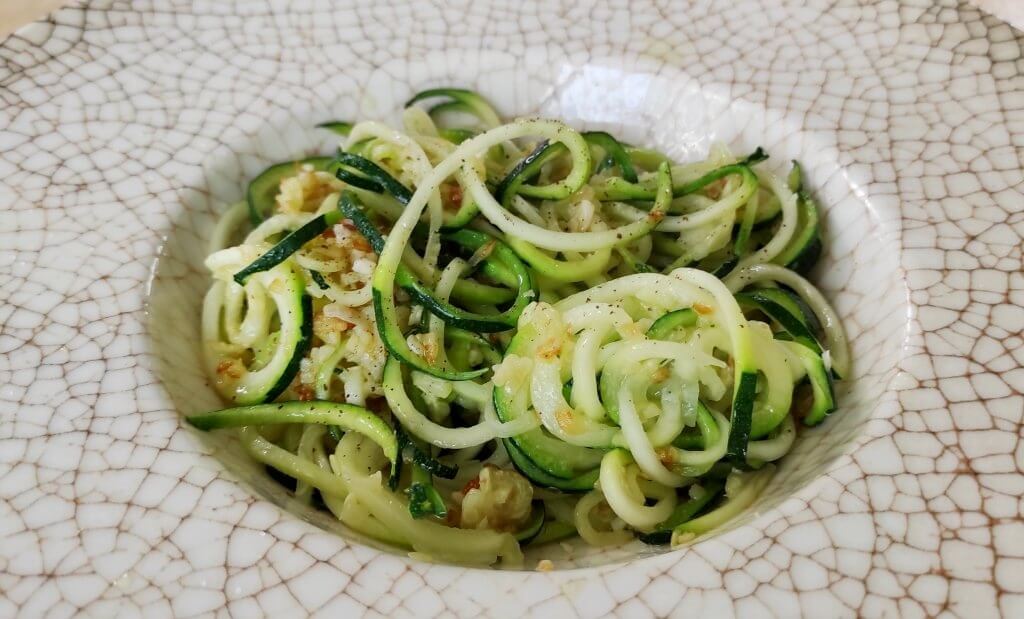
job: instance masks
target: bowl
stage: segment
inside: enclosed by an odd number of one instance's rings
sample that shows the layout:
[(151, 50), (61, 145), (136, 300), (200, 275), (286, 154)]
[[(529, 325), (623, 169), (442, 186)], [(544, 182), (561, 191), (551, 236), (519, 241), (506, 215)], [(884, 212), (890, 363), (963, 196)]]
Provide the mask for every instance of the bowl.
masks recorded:
[[(776, 0), (758, 3), (710, 2), (677, 7), (571, 4), (556, 12), (542, 4), (477, 3), (441, 11), (429, 3), (358, 3), (350, 7), (206, 5), (174, 10), (88, 6), (63, 10), (9, 38), (0, 49), (6, 73), (0, 110), (12, 121), (0, 133), (3, 354), (0, 376), (0, 614), (332, 614), (365, 610), (388, 615), (633, 615), (866, 616), (1024, 613), (1019, 573), (1024, 555), (1024, 488), (1021, 246), (1024, 193), (1017, 133), (1024, 118), (1020, 32), (964, 6), (800, 5)], [(334, 143), (313, 125), (330, 118), (395, 120), (404, 100), (421, 89), (446, 85), (479, 90), (507, 117), (537, 115), (562, 119), (580, 129), (601, 129), (685, 161), (704, 156), (714, 140), (741, 152), (764, 146), (776, 171), (799, 159), (825, 213), (826, 253), (812, 277), (841, 314), (852, 344), (854, 375), (841, 384), (840, 409), (821, 427), (804, 431), (759, 502), (725, 528), (677, 551), (635, 544), (606, 550), (558, 543), (530, 550), (521, 572), (424, 564), (348, 530), (339, 522), (295, 503), (225, 437), (187, 428), (181, 416), (220, 406), (200, 366), (198, 310), (209, 280), (202, 264), (213, 222), (262, 168), (277, 161), (330, 151)], [(542, 558), (554, 562), (553, 572), (531, 571)]]

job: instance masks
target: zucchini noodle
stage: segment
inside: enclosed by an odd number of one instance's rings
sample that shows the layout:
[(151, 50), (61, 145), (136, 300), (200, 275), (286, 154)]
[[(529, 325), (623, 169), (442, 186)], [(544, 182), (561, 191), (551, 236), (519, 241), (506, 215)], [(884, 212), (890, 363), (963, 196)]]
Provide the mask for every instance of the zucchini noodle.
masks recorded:
[(201, 307), (203, 360), (212, 384), (230, 408), (187, 417), (200, 430), (234, 432), (251, 459), (270, 470), (305, 509), (325, 509), (349, 529), (427, 560), (476, 565), (521, 566), (524, 548), (576, 534), (589, 545), (683, 544), (724, 525), (751, 508), (797, 440), (801, 426), (821, 424), (837, 407), (833, 382), (850, 374), (850, 356), (839, 316), (805, 275), (821, 253), (820, 215), (796, 165), (786, 180), (759, 165), (768, 156), (759, 148), (743, 158), (716, 144), (706, 160), (677, 164), (660, 153), (624, 144), (606, 132), (580, 132), (557, 120), (532, 118), (503, 123), (491, 104), (472, 91), (439, 87), (411, 98), (399, 129), (380, 122), (318, 124), (344, 136), (336, 154), (273, 164), (250, 183), (245, 200), (229, 206), (211, 231), (206, 266), (214, 278)]
[(602, 490), (594, 490), (581, 497), (575, 506), (573, 523), (581, 538), (590, 545), (599, 547), (606, 546), (617, 546), (628, 542), (634, 537), (630, 532), (622, 528), (612, 529), (610, 523), (607, 531), (598, 530), (594, 523), (592, 514), (596, 508), (605, 507), (607, 512), (611, 512)]
[(730, 274), (726, 282), (732, 290), (739, 291), (753, 284), (768, 282), (784, 285), (803, 298), (812, 310), (824, 329), (825, 340), (829, 344), (824, 348), (831, 353), (831, 363), (837, 374), (841, 377), (848, 375), (851, 368), (848, 340), (838, 314), (831, 306), (818, 289), (798, 273), (772, 264), (750, 266)]

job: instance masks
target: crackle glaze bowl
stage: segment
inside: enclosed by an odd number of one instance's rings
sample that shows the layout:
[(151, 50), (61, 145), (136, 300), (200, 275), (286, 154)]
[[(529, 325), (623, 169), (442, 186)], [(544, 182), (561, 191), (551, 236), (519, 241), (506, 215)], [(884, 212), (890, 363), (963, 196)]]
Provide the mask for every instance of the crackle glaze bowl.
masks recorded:
[[(1024, 382), (1022, 239), (1024, 235), (1024, 64), (1021, 33), (961, 3), (925, 0), (890, 1), (498, 2), (361, 1), (337, 5), (281, 2), (91, 2), (22, 29), (0, 47), (0, 617), (131, 616), (457, 616), (918, 617), (1024, 617)], [(267, 163), (323, 151), (331, 142), (312, 125), (330, 118), (393, 120), (408, 95), (436, 84), (474, 88), (490, 98), (505, 115), (541, 114), (659, 148), (681, 160), (704, 156), (711, 141), (723, 140), (741, 152), (763, 145), (777, 170), (799, 158), (825, 210), (826, 255), (813, 277), (841, 313), (852, 342), (855, 371), (840, 393), (840, 410), (822, 427), (805, 432), (758, 504), (726, 529), (675, 551), (636, 544), (608, 551), (559, 544), (529, 551), (524, 571), (481, 570), (417, 562), (354, 534), (332, 519), (290, 504), (284, 492), (239, 455), (237, 447), (185, 427), (180, 416), (219, 405), (199, 366), (198, 308), (208, 280), (201, 265), (213, 221)], [(554, 561), (553, 572), (529, 571), (541, 558)]]

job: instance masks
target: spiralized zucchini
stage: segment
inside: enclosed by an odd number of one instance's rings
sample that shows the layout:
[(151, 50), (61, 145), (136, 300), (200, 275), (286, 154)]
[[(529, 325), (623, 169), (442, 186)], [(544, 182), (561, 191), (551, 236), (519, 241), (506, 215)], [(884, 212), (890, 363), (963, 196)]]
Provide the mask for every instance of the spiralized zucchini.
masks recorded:
[(836, 407), (833, 381), (850, 374), (850, 357), (839, 317), (805, 275), (821, 253), (820, 216), (796, 165), (785, 181), (758, 164), (768, 157), (760, 148), (741, 158), (717, 144), (706, 160), (679, 165), (660, 153), (623, 144), (607, 132), (580, 132), (554, 119), (520, 119), (504, 124), (490, 103), (469, 90), (442, 88), (422, 92), (409, 100), (400, 131), (379, 122), (318, 124), (345, 137), (336, 155), (275, 164), (251, 182), (246, 200), (229, 208), (213, 230), (207, 265), (214, 279), (201, 312), (204, 359), (213, 385), (232, 407), (187, 418), (198, 429), (232, 431), (254, 460), (271, 469), (300, 502), (331, 512), (351, 529), (429, 560), (482, 565), (520, 565), (523, 545), (546, 543), (576, 533), (591, 545), (688, 543), (745, 512), (770, 482), (773, 465), (790, 451), (802, 424), (820, 424)]

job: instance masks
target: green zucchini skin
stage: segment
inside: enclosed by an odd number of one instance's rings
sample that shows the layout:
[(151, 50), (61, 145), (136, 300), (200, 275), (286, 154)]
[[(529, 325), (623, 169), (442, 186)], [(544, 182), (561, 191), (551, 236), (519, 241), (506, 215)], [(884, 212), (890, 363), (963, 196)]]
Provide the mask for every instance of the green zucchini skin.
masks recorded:
[[(391, 355), (408, 365), (438, 378), (449, 380), (469, 380), (487, 373), (488, 368), (458, 372), (444, 369), (424, 361), (409, 348), (397, 323), (390, 322), (384, 317), (382, 291), (375, 287), (371, 291), (377, 328), (382, 341)], [(367, 240), (378, 255), (382, 251), (385, 240), (372, 222), (365, 215), (357, 204), (357, 198), (350, 192), (343, 192), (339, 201), (339, 208), (344, 216), (351, 220), (358, 230)], [(400, 264), (396, 272), (396, 282), (400, 286), (409, 285), (416, 280), (404, 265)]]
[(251, 181), (247, 189), (246, 196), (249, 212), (250, 220), (253, 226), (259, 225), (269, 214), (273, 209), (276, 197), (279, 192), (280, 183), (283, 179), (295, 174), (300, 167), (307, 164), (312, 166), (314, 170), (321, 171), (327, 170), (334, 160), (330, 157), (318, 156), (275, 164), (267, 168)]
[(462, 199), (462, 203), (459, 208), (455, 213), (444, 213), (443, 221), (441, 227), (442, 232), (450, 232), (460, 230), (464, 228), (476, 217), (479, 212), (479, 207), (469, 196), (464, 194)]
[(534, 150), (520, 161), (495, 188), (494, 195), (497, 201), (507, 208), (515, 194), (518, 193), (523, 184), (538, 175), (545, 164), (555, 158), (568, 152), (564, 144), (557, 142), (552, 144), (544, 140)]
[(351, 186), (368, 191), (381, 194), (385, 193), (385, 188), (374, 180), (357, 174), (343, 167), (338, 167), (335, 171), (336, 178)]
[(329, 130), (336, 134), (347, 137), (350, 133), (353, 127), (352, 123), (345, 121), (334, 120), (332, 121), (326, 121), (315, 125), (315, 127)]
[(502, 356), (502, 351), (498, 348), (489, 340), (481, 334), (456, 327), (452, 327), (445, 330), (445, 338), (456, 342), (462, 342), (468, 345), (478, 347), (486, 363), (493, 365), (500, 363)]
[(640, 533), (637, 538), (642, 542), (649, 545), (664, 545), (670, 543), (673, 530), (678, 526), (694, 518), (708, 505), (721, 494), (724, 489), (724, 482), (715, 479), (700, 482), (705, 492), (700, 498), (687, 500), (676, 507), (671, 516), (658, 526), (656, 530), (650, 533)]
[(505, 241), (510, 248), (538, 274), (558, 282), (579, 282), (606, 272), (612, 255), (610, 250), (606, 249), (598, 250), (579, 260), (564, 260), (551, 257), (528, 242), (521, 239), (509, 236)]
[(478, 377), (488, 372), (490, 368), (481, 368), (476, 370), (458, 371), (450, 371), (427, 362), (413, 352), (405, 341), (405, 337), (397, 324), (388, 322), (383, 314), (383, 302), (380, 289), (374, 288), (371, 292), (372, 296), (376, 323), (381, 339), (390, 355), (407, 365), (435, 377), (453, 381), (470, 380)]
[(629, 145), (623, 145), (629, 155), (634, 166), (648, 171), (654, 171), (662, 162), (672, 164), (672, 161), (664, 154), (652, 149), (640, 148)]
[(761, 203), (759, 203), (755, 217), (755, 221), (754, 230), (762, 229), (777, 221), (781, 213), (781, 201), (776, 199)]
[(538, 535), (526, 543), (532, 546), (538, 546), (566, 539), (574, 536), (578, 533), (574, 525), (555, 520), (546, 520), (541, 530)]
[(329, 284), (320, 272), (314, 270), (310, 270), (310, 275), (317, 287), (323, 290), (329, 288)]
[[(533, 280), (529, 271), (515, 253), (502, 242), (486, 233), (470, 230), (459, 230), (443, 236), (447, 240), (474, 251), (491, 242), (495, 245), (490, 256), (483, 261), (485, 265), (501, 265), (511, 272), (517, 285), (517, 291), (513, 305), (499, 314), (483, 314), (467, 311), (439, 299), (402, 264), (396, 272), (396, 283), (431, 313), (443, 319), (446, 323), (460, 328), (483, 333), (506, 331), (514, 327), (522, 311), (532, 301), (531, 292), (535, 290)], [(370, 243), (375, 252), (380, 253), (384, 245), (384, 238), (358, 207), (352, 194), (344, 192), (339, 202), (339, 207), (344, 215), (354, 222), (357, 228)], [(501, 303), (502, 299), (485, 299), (486, 303)]]
[(541, 486), (552, 488), (572, 493), (584, 493), (593, 489), (599, 477), (599, 469), (592, 470), (571, 478), (566, 478), (553, 475), (537, 465), (521, 450), (512, 439), (502, 439), (507, 451), (515, 467), (525, 476), (533, 482)]
[[(760, 146), (753, 153), (741, 161), (720, 167), (688, 183), (674, 184), (672, 192), (674, 198), (694, 193), (720, 179), (734, 174), (753, 175), (752, 166), (769, 158)], [(603, 200), (630, 200), (649, 201), (654, 199), (656, 195), (656, 188), (648, 183), (631, 183), (622, 178), (613, 177), (608, 179), (598, 191), (598, 197)]]
[[(282, 347), (281, 359), (266, 365), (241, 379), (230, 398), (239, 405), (254, 405), (273, 401), (288, 388), (300, 368), (302, 358), (306, 355), (311, 344), (313, 333), (312, 298), (306, 293), (303, 279), (294, 271), (289, 268), (280, 286), (274, 286), (272, 293), (281, 324), (277, 346)], [(276, 352), (272, 360), (277, 357)]]
[(606, 367), (601, 372), (598, 382), (599, 397), (605, 409), (606, 414), (615, 425), (620, 423), (617, 394), (623, 386), (625, 377), (622, 373), (615, 371), (612, 368)]
[(338, 208), (342, 215), (353, 223), (358, 231), (369, 243), (375, 253), (380, 254), (385, 244), (385, 239), (373, 223), (360, 208), (357, 197), (351, 191), (343, 191), (339, 199)]
[(798, 233), (791, 242), (773, 262), (779, 263), (796, 272), (805, 275), (813, 269), (819, 260), (823, 250), (820, 234), (820, 215), (816, 203), (805, 194), (801, 194), (798, 203), (800, 210), (798, 216)]
[(494, 243), (491, 255), (484, 260), (484, 264), (497, 262), (513, 272), (517, 285), (517, 296), (512, 306), (498, 314), (481, 314), (461, 309), (439, 299), (428, 289), (407, 271), (403, 269), (404, 275), (396, 279), (399, 285), (431, 313), (443, 319), (445, 323), (464, 329), (481, 333), (488, 333), (506, 331), (515, 327), (520, 315), (527, 305), (532, 302), (534, 286), (532, 277), (529, 271), (515, 253), (501, 241), (485, 233), (472, 230), (461, 230), (448, 234), (444, 238), (474, 252), (488, 243)]
[[(403, 426), (399, 423), (394, 423), (394, 430), (396, 441), (396, 452), (397, 456), (393, 466), (392, 465), (387, 484), (389, 488), (394, 491), (398, 488), (405, 460), (404, 455), (405, 449), (408, 445), (410, 439), (408, 434), (404, 431)], [(393, 361), (389, 358), (385, 363), (390, 363)]]
[(807, 245), (802, 253), (796, 258), (788, 263), (787, 267), (806, 276), (817, 264), (823, 251), (823, 245), (820, 238), (815, 238)]
[(457, 282), (453, 288), (451, 297), (463, 303), (479, 305), (500, 305), (516, 299), (516, 291), (505, 287), (482, 284), (470, 279), (464, 279)]
[(344, 435), (344, 431), (339, 427), (331, 424), (328, 428), (328, 433), (333, 440), (337, 442), (341, 440)]
[(615, 165), (615, 159), (610, 155), (606, 155), (594, 168), (593, 174), (597, 174), (605, 170), (610, 168)]
[(288, 364), (276, 383), (267, 393), (264, 398), (264, 402), (272, 402), (286, 390), (300, 370), (301, 362), (309, 350), (312, 342), (313, 334), (312, 315), (313, 317), (312, 298), (307, 294), (303, 293), (300, 301), (301, 311), (301, 317), (291, 317), (295, 320), (301, 320), (300, 338)]
[(787, 184), (790, 190), (794, 192), (798, 192), (802, 190), (803, 186), (803, 176), (802, 165), (796, 160), (791, 160), (792, 165), (791, 170), (787, 176)]
[(688, 266), (712, 273), (717, 278), (722, 279), (730, 273), (739, 262), (739, 257), (729, 249), (727, 248), (710, 254), (702, 259), (691, 263)]
[(394, 433), (388, 425), (376, 415), (363, 407), (340, 403), (313, 400), (315, 401), (298, 401), (242, 406), (188, 416), (186, 420), (195, 427), (205, 431), (238, 426), (290, 423), (318, 424), (339, 427), (347, 431), (355, 431), (365, 435), (379, 445), (392, 463), (397, 461), (398, 454), (397, 443)]
[[(696, 427), (685, 428), (672, 442), (672, 445), (681, 449), (692, 450), (703, 450), (707, 443), (704, 432), (701, 431), (700, 427), (702, 422), (699, 420)], [(698, 400), (698, 415), (702, 417), (709, 423), (715, 424), (709, 410), (704, 402)]]
[[(647, 328), (646, 338), (651, 339), (666, 339), (675, 330), (695, 325), (700, 316), (690, 307), (685, 307), (681, 309), (662, 315)], [(598, 383), (602, 402), (606, 413), (611, 420), (618, 424), (618, 402), (615, 396), (623, 383), (623, 376), (617, 373), (605, 368)]]
[(731, 255), (714, 269), (713, 274), (717, 278), (721, 279), (728, 275), (735, 267), (738, 263), (739, 259), (735, 255)]
[(375, 319), (379, 334), (384, 345), (390, 355), (404, 364), (435, 377), (452, 381), (472, 380), (488, 372), (490, 368), (485, 367), (474, 370), (456, 371), (439, 367), (424, 360), (410, 349), (398, 324), (387, 320), (383, 310), (384, 304), (381, 290), (375, 288), (371, 289)]
[(790, 189), (796, 193), (798, 210), (797, 228), (789, 243), (772, 261), (805, 275), (816, 265), (822, 252), (821, 233), (821, 213), (816, 203), (803, 186), (802, 167), (797, 161), (792, 161), (793, 166), (787, 180)]
[(266, 271), (283, 262), (302, 247), (306, 243), (320, 235), (332, 226), (340, 221), (341, 217), (340, 212), (332, 211), (317, 216), (286, 236), (267, 252), (239, 271), (232, 277), (239, 285), (243, 285), (248, 277), (254, 273)]
[(473, 114), (472, 108), (468, 105), (460, 101), (454, 100), (435, 104), (429, 107), (428, 113), (431, 117), (448, 112), (459, 113)]
[(445, 87), (429, 89), (417, 93), (406, 102), (404, 107), (409, 107), (421, 101), (438, 98), (449, 99), (447, 103), (437, 104), (430, 108), (431, 116), (444, 111), (456, 111), (468, 113), (474, 115), (487, 126), (497, 126), (501, 121), (496, 111), (482, 96), (475, 92), (467, 89)]
[[(601, 449), (581, 447), (563, 443), (547, 434), (541, 427), (513, 437), (502, 439), (515, 466), (526, 476), (537, 484), (570, 492), (584, 492), (593, 489), (599, 475), (599, 464), (605, 452)], [(519, 330), (506, 349), (506, 356), (511, 354), (524, 355), (528, 354), (527, 348), (531, 345), (533, 331), (527, 326)], [(509, 422), (513, 417), (505, 388), (495, 386), (492, 396), (498, 418), (503, 422)]]
[(836, 400), (832, 375), (826, 367), (821, 355), (805, 347), (794, 347), (804, 365), (813, 396), (813, 401), (802, 422), (808, 426), (814, 426), (823, 422), (827, 416), (836, 410)]
[[(604, 247), (588, 253), (587, 257), (577, 260), (562, 260), (545, 254), (526, 240), (509, 238), (507, 242), (539, 275), (558, 282), (572, 282), (581, 281), (600, 274), (606, 271), (614, 248), (651, 232), (671, 205), (671, 174), (668, 164), (660, 164), (656, 174), (656, 180), (658, 184), (657, 196), (646, 218), (631, 225), (641, 224), (643, 228), (634, 228), (627, 237), (618, 234), (619, 241), (611, 247)], [(507, 192), (526, 190), (520, 183), (523, 175), (512, 181)], [(543, 191), (547, 192), (552, 185), (541, 187), (533, 187), (532, 191), (539, 192)], [(563, 186), (564, 195), (570, 195), (574, 190)], [(510, 179), (516, 172), (509, 174)], [(557, 146), (565, 146), (558, 142)], [(552, 194), (556, 199), (560, 197)]]
[[(496, 315), (467, 312), (449, 302), (440, 300), (403, 265), (399, 265), (395, 277), (395, 283), (447, 324), (482, 333), (495, 333), (513, 328), (530, 300), (529, 292), (534, 290), (534, 280), (518, 256), (502, 242), (484, 233), (466, 230), (460, 230), (442, 237), (474, 252), (486, 243), (495, 243), (493, 253), (483, 261), (485, 268), (504, 266), (516, 284), (515, 301), (505, 312)], [(337, 206), (345, 216), (350, 219), (362, 236), (366, 237), (374, 251), (379, 254), (384, 248), (384, 238), (374, 224), (358, 206), (354, 194), (343, 192)], [(507, 296), (486, 295), (489, 290), (498, 290), (493, 287), (482, 285), (465, 285), (472, 283), (464, 281), (455, 287), (462, 294), (481, 293), (485, 296), (476, 296), (473, 301), (499, 304), (509, 300)], [(453, 289), (453, 296), (458, 296)]]
[(808, 367), (808, 376), (812, 389), (814, 400), (811, 408), (803, 420), (804, 424), (810, 426), (817, 425), (824, 421), (826, 417), (836, 410), (836, 405), (833, 380), (820, 357), (817, 357), (812, 369)]
[(602, 131), (591, 131), (582, 134), (585, 140), (589, 143), (597, 146), (604, 150), (607, 155), (615, 164), (619, 166), (622, 176), (627, 182), (634, 183), (638, 182), (638, 176), (628, 153), (621, 143), (609, 133)]
[(672, 445), (681, 449), (692, 450), (700, 450), (704, 449), (705, 442), (701, 433), (693, 428), (687, 428), (672, 441)]
[(426, 444), (408, 435), (396, 421), (395, 426), (396, 436), (404, 437), (400, 443), (410, 454), (410, 459), (413, 464), (432, 475), (445, 479), (452, 479), (458, 474), (458, 466), (446, 465), (430, 455), (429, 448)]
[(545, 524), (546, 511), (542, 502), (535, 501), (532, 506), (530, 517), (523, 529), (515, 533), (516, 540), (522, 545), (528, 544), (536, 538), (542, 530)]
[[(388, 193), (399, 201), (403, 205), (407, 205), (412, 196), (412, 191), (396, 179), (389, 173), (373, 161), (356, 154), (342, 151), (337, 154), (335, 160), (338, 165), (352, 168), (360, 173), (382, 191), (376, 193)], [(344, 178), (337, 176), (342, 180), (351, 179), (351, 175)], [(363, 188), (369, 190), (368, 186)], [(346, 180), (352, 184), (351, 180)]]
[(464, 103), (475, 100), (482, 100), (479, 94), (471, 90), (467, 89), (448, 87), (439, 87), (418, 92), (404, 103), (403, 107), (407, 108), (418, 102), (429, 99), (442, 97), (452, 99)]
[(457, 145), (475, 136), (476, 132), (468, 129), (452, 128), (443, 128), (439, 130), (439, 134), (445, 139)]
[[(443, 499), (438, 491), (430, 482), (430, 474), (425, 474), (419, 469), (414, 469), (413, 475), (414, 479), (406, 491), (409, 498), (409, 511), (412, 518), (419, 519), (430, 516), (445, 518), (448, 512)], [(416, 479), (422, 475), (423, 479)]]
[(699, 317), (696, 311), (691, 308), (684, 308), (666, 313), (654, 321), (647, 330), (646, 337), (649, 339), (664, 339), (678, 328), (691, 327), (697, 323)]
[(617, 247), (616, 251), (623, 260), (624, 265), (633, 273), (656, 273), (660, 271), (653, 266), (636, 258), (630, 251), (622, 247)]
[(793, 340), (807, 347), (819, 355), (824, 351), (809, 322), (813, 315), (810, 311), (800, 307), (802, 301), (794, 295), (780, 288), (774, 289), (761, 289), (738, 293), (735, 296), (741, 307), (745, 309), (755, 308), (760, 310), (778, 324), (788, 335)]
[(752, 237), (759, 208), (759, 203), (753, 203), (748, 201), (743, 207), (742, 217), (739, 221), (739, 225), (734, 228), (735, 230), (732, 241), (733, 254), (740, 258), (744, 257), (751, 251)]
[(410, 484), (406, 491), (409, 498), (409, 511), (414, 520), (428, 516), (446, 517), (448, 512), (447, 507), (441, 495), (433, 484), (433, 475), (447, 479), (453, 479), (459, 469), (441, 463), (431, 456), (429, 447), (421, 441), (405, 433), (400, 423), (395, 422), (395, 434), (398, 441), (398, 460), (392, 468), (392, 473), (388, 486), (394, 491), (397, 487), (402, 468), (403, 452), (407, 450), (411, 452), (412, 471)]
[(786, 340), (794, 343), (793, 351), (797, 353), (807, 372), (814, 396), (812, 405), (803, 423), (814, 426), (836, 408), (831, 375), (826, 371), (822, 357), (824, 348), (818, 334), (822, 331), (817, 318), (801, 297), (784, 288), (764, 288), (737, 293), (735, 296), (741, 308), (745, 311), (756, 309), (767, 315), (777, 330), (774, 335), (776, 340)]
[(741, 372), (734, 393), (730, 431), (727, 446), (727, 457), (736, 464), (745, 465), (747, 450), (751, 432), (753, 412), (757, 383), (757, 370), (744, 368)]

